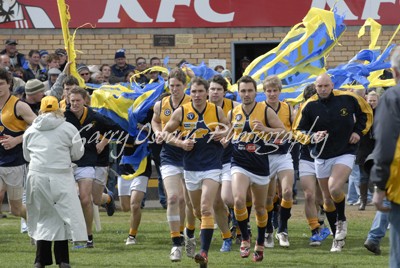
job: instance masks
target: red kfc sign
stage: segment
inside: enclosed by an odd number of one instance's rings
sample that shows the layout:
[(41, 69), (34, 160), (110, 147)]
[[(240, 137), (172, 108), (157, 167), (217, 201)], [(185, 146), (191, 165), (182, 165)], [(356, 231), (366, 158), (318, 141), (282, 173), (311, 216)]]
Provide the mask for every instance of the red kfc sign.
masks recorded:
[[(102, 0), (66, 0), (71, 16), (70, 28), (75, 28), (89, 22), (99, 28), (187, 28), (210, 27), (258, 27), (291, 26), (301, 21), (311, 7), (316, 7), (329, 10), (335, 6), (338, 14), (345, 14), (347, 25), (362, 25), (367, 18), (372, 18), (384, 25), (395, 25), (400, 23), (400, 9), (399, 0), (305, 0), (301, 1), (295, 0), (249, 0), (243, 1), (231, 0)], [(61, 28), (56, 0), (36, 1), (32, 0), (0, 0), (0, 28)]]

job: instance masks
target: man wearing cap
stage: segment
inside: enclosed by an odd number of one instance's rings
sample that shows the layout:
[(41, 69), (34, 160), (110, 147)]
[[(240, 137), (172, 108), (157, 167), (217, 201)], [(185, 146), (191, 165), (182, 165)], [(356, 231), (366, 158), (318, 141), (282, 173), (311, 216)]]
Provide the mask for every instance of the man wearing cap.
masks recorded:
[(83, 78), (85, 83), (93, 83), (93, 82), (91, 78), (91, 73), (88, 67), (84, 64), (81, 64), (77, 66), (77, 71), (82, 78)]
[(66, 65), (68, 61), (68, 58), (66, 50), (62, 48), (60, 48), (55, 50), (55, 54), (58, 55), (59, 59), (59, 68), (62, 72), (64, 70)]
[(9, 56), (11, 65), (14, 68), (20, 66), (18, 67), (22, 67), (25, 63), (26, 59), (25, 60), (25, 55), (21, 53), (19, 53), (16, 47), (18, 44), (16, 40), (14, 39), (7, 39), (5, 42), (5, 49), (0, 52), (0, 55), (5, 55), (5, 54)]
[(45, 87), (45, 92), (49, 91), (50, 89), (55, 83), (58, 77), (61, 73), (61, 71), (57, 68), (52, 68), (50, 69), (49, 69), (47, 74), (48, 76), (48, 80), (43, 83)]
[(126, 63), (125, 49), (119, 49), (115, 54), (115, 63), (111, 68), (111, 73), (110, 82), (111, 84), (116, 83), (123, 82), (125, 78), (126, 75), (131, 71), (135, 70), (135, 66)]
[(27, 104), (21, 101), (16, 97), (11, 95), (10, 88), (11, 78), (8, 72), (4, 69), (0, 67), (0, 143), (0, 189), (7, 190), (9, 202), (11, 209), (11, 213), (16, 216), (26, 218), (26, 212), (25, 208), (22, 204), (23, 186), (23, 182), (26, 166), (22, 151), (22, 136), (28, 125), (32, 123), (36, 116), (32, 111)]
[(25, 103), (27, 103), (35, 114), (38, 114), (40, 109), (40, 103), (42, 99), (45, 95), (45, 84), (37, 79), (33, 79), (28, 81), (25, 85), (25, 93), (22, 99)]
[[(61, 267), (69, 267), (68, 238), (74, 241), (86, 241), (87, 234), (84, 218), (76, 188), (73, 173), (72, 162), (80, 159), (83, 155), (82, 144), (78, 130), (71, 124), (65, 121), (63, 113), (59, 108), (58, 100), (52, 96), (46, 96), (42, 101), (40, 108), (40, 114), (34, 121), (31, 127), (23, 135), (23, 154), (26, 161), (30, 162), (26, 185), (27, 205), (28, 225), (29, 235), (36, 240), (37, 249), (34, 267), (44, 267), (53, 263), (52, 256), (52, 241), (54, 241), (54, 253), (57, 264)], [(57, 136), (57, 143), (50, 141)]]
[(50, 68), (47, 68), (47, 61), (49, 54), (47, 50), (39, 50), (40, 59), (40, 63), (44, 68), (48, 70)]

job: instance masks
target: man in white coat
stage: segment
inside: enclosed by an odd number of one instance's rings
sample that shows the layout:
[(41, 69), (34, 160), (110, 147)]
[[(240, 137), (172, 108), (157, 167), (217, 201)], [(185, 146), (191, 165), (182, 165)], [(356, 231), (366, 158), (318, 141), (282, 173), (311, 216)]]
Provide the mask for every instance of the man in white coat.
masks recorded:
[(80, 159), (84, 152), (80, 135), (77, 129), (71, 124), (66, 121), (56, 98), (52, 96), (47, 96), (41, 100), (40, 115), (34, 121), (31, 127), (23, 135), (23, 152), (25, 160), (30, 162), (26, 190), (26, 200), (29, 235), (37, 241), (37, 247), (35, 263), (36, 268), (52, 264), (52, 258), (51, 245), (54, 240), (54, 253), (57, 264), (61, 267), (69, 267), (68, 239), (75, 241), (86, 241), (87, 237), (85, 221), (75, 185), (72, 167), (72, 161)]

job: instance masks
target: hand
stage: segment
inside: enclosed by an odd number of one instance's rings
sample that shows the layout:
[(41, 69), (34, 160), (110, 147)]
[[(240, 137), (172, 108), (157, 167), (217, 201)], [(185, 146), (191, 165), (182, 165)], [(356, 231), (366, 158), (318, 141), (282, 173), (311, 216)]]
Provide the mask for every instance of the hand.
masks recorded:
[(253, 120), (253, 130), (260, 131), (260, 132), (264, 132), (266, 129), (266, 128), (262, 123), (260, 120)]
[(180, 146), (183, 150), (187, 151), (191, 151), (193, 149), (195, 142), (195, 140), (188, 138), (190, 139), (186, 139), (181, 142)]
[(106, 142), (102, 142), (105, 140), (103, 139), (102, 141), (96, 144), (96, 148), (97, 154), (99, 154), (103, 151), (105, 147), (108, 143)]
[(160, 131), (156, 131), (155, 133), (156, 143), (158, 144), (162, 144), (164, 140), (163, 135), (164, 134)]
[(357, 133), (353, 132), (351, 135), (350, 140), (349, 138), (349, 143), (352, 144), (356, 144), (360, 139), (360, 137)]
[(378, 210), (382, 212), (386, 212), (390, 211), (390, 208), (383, 205), (383, 201), (386, 195), (385, 191), (379, 190), (375, 190), (375, 191), (373, 195), (373, 199), (372, 201), (375, 206), (377, 209)]
[(221, 141), (226, 135), (227, 134), (225, 130), (224, 131), (220, 130), (221, 129), (217, 126), (215, 130), (214, 131), (209, 134), (211, 134), (214, 141)]
[(72, 62), (68, 61), (65, 66), (63, 71), (66, 75), (70, 75), (71, 74), (70, 70), (70, 66)]
[(13, 148), (20, 143), (16, 137), (13, 137), (9, 135), (4, 134), (6, 135), (1, 136), (1, 141), (0, 139), (1, 144), (4, 148), (5, 150), (9, 150)]
[(328, 135), (327, 131), (320, 131), (316, 132), (313, 136), (315, 143), (319, 143), (320, 142)]
[(195, 77), (195, 73), (188, 67), (187, 68), (186, 64), (183, 64), (181, 68), (184, 72), (185, 74), (191, 78)]

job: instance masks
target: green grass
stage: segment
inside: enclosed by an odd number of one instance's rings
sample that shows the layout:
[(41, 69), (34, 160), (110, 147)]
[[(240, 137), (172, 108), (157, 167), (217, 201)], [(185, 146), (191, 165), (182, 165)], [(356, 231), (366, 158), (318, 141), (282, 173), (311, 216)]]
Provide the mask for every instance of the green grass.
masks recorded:
[[(368, 207), (366, 212), (358, 212), (355, 207), (347, 207), (347, 215), (349, 224), (346, 245), (341, 253), (329, 253), (333, 239), (329, 238), (319, 247), (308, 247), (308, 238), (310, 234), (303, 212), (303, 204), (294, 206), (289, 224), (289, 237), (291, 246), (287, 249), (277, 247), (265, 251), (265, 257), (262, 263), (252, 263), (250, 259), (240, 259), (238, 251), (238, 245), (233, 245), (233, 251), (226, 253), (220, 253), (221, 239), (216, 231), (209, 254), (209, 267), (325, 267), (387, 267), (389, 250), (387, 237), (382, 241), (382, 256), (376, 256), (366, 250), (363, 246), (364, 241), (375, 213), (373, 207)], [(159, 209), (144, 209), (141, 224), (137, 238), (139, 244), (125, 247), (124, 239), (126, 239), (129, 228), (129, 213), (116, 212), (113, 217), (107, 217), (105, 212), (101, 212), (102, 232), (94, 233), (95, 249), (70, 249), (71, 267), (197, 267), (193, 260), (184, 256), (181, 263), (171, 263), (168, 258), (171, 245), (165, 210)], [(10, 216), (6, 219), (0, 219), (0, 267), (32, 267), (35, 254), (35, 247), (31, 245), (27, 235), (19, 233), (20, 219)], [(253, 217), (252, 218), (253, 234), (256, 230)]]

